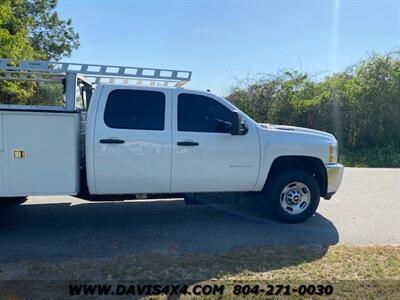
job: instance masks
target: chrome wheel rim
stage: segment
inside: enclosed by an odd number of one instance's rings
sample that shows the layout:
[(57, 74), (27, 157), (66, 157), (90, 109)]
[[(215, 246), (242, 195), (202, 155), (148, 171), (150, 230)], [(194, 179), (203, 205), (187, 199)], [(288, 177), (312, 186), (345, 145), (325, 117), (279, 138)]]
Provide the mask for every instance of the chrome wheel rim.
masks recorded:
[(301, 213), (305, 211), (309, 205), (311, 200), (311, 194), (309, 188), (304, 183), (300, 182), (292, 182), (285, 186), (282, 191), (280, 197), (280, 204), (284, 211), (292, 215), (296, 215)]

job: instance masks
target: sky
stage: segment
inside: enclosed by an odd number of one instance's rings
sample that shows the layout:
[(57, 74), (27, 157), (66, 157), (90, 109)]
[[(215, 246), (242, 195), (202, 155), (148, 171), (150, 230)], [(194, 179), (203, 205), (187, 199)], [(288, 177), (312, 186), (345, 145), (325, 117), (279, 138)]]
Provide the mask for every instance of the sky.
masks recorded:
[(386, 53), (400, 48), (400, 0), (322, 0), (318, 1), (292, 0), (246, 0), (182, 0), (178, 1), (158, 0), (60, 0), (56, 10), (62, 19), (71, 18), (73, 27), (80, 35), (81, 46), (71, 56), (62, 60), (71, 62), (176, 69), (193, 71), (192, 80), (186, 87), (202, 90), (209, 89), (220, 96), (227, 95), (232, 87), (248, 78), (254, 78), (262, 74), (274, 74), (284, 69), (295, 69), (318, 77), (342, 70), (366, 57), (373, 52)]

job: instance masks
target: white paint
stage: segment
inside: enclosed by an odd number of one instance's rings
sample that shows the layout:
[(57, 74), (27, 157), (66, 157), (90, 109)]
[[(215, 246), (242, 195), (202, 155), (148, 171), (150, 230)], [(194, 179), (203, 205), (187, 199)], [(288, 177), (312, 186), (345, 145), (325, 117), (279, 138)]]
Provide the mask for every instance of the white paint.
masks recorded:
[[(38, 112), (0, 111), (3, 121), (3, 128), (4, 150), (2, 154), (2, 168), (3, 174), (2, 179), (4, 186), (2, 193), (3, 196), (50, 195), (64, 194), (69, 195), (78, 193), (79, 183), (78, 134), (80, 115), (76, 113), (52, 113)], [(25, 159), (14, 159), (13, 150), (24, 150), (26, 155)]]
[[(257, 126), (252, 121), (246, 120), (250, 131), (245, 135), (232, 135), (228, 133), (200, 132), (192, 132), (178, 131), (177, 116), (177, 99), (180, 93), (192, 93), (201, 95), (212, 98), (217, 101), (226, 106), (226, 101), (209, 93), (203, 92), (191, 92), (184, 90), (174, 90), (173, 113), (172, 156), (172, 181), (171, 192), (215, 192), (238, 191), (251, 191), (255, 184), (258, 176), (260, 159), (260, 146)], [(200, 144), (194, 147), (176, 146), (179, 141), (192, 141), (197, 142)]]
[[(260, 191), (263, 187), (273, 161), (280, 156), (289, 155), (298, 155), (319, 158), (324, 164), (328, 163), (330, 143), (336, 143), (335, 138), (330, 134), (315, 130), (295, 127), (287, 127), (258, 124), (241, 112), (250, 130), (244, 135), (235, 135), (220, 133), (181, 132), (177, 130), (177, 95), (182, 92), (199, 94), (210, 97), (232, 110), (237, 109), (230, 102), (209, 93), (178, 88), (149, 87), (108, 84), (98, 86), (95, 90), (87, 116), (86, 128), (80, 126), (81, 115), (77, 113), (52, 113), (19, 111), (0, 111), (0, 119), (3, 129), (0, 138), (0, 167), (1, 171), (0, 196), (51, 195), (61, 194), (70, 195), (78, 194), (80, 187), (79, 150), (85, 150), (88, 188), (91, 194), (117, 194), (242, 191)], [(160, 91), (166, 95), (165, 127), (163, 131), (116, 129), (107, 127), (104, 122), (104, 111), (108, 94), (115, 89), (127, 89)], [(22, 160), (16, 160), (11, 156), (14, 149), (26, 151), (27, 157)], [(99, 144), (100, 139), (118, 138), (126, 142), (123, 144)], [(192, 147), (177, 146), (177, 142), (186, 140), (198, 142), (200, 146)], [(80, 149), (79, 136), (84, 129), (86, 133), (84, 149)]]
[[(90, 160), (92, 164), (87, 166), (95, 170), (89, 174), (94, 174), (94, 181), (90, 180), (90, 192), (97, 194), (120, 194), (143, 193), (170, 193), (171, 165), (171, 103), (172, 93), (171, 89), (165, 89), (153, 87), (151, 91), (159, 91), (165, 94), (165, 127), (163, 131), (120, 129), (109, 128), (104, 122), (104, 112), (107, 98), (110, 92), (115, 89), (133, 89), (125, 85), (117, 86), (106, 85), (103, 89), (100, 101), (96, 101), (98, 105), (96, 118), (88, 119), (88, 123), (95, 121), (95, 132), (92, 139), (86, 142), (93, 144), (93, 152), (86, 153), (95, 157)], [(100, 139), (109, 139), (114, 138), (126, 141), (124, 144), (99, 144)], [(93, 130), (93, 123), (87, 127)], [(146, 88), (137, 86), (137, 90)]]

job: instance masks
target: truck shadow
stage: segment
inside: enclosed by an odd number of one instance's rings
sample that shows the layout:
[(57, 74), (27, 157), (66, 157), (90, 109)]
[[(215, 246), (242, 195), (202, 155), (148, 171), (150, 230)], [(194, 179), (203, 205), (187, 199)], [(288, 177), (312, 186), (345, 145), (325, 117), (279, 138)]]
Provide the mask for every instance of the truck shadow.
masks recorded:
[(53, 261), (79, 258), (90, 259), (118, 256), (127, 256), (142, 253), (166, 254), (171, 253), (186, 254), (195, 253), (220, 254), (234, 249), (265, 246), (316, 245), (330, 246), (338, 243), (338, 233), (333, 223), (318, 214), (303, 224), (282, 224), (262, 217), (253, 211), (230, 206), (213, 207), (200, 205), (186, 206), (178, 199), (169, 201), (141, 202), (115, 202), (85, 203), (72, 206), (68, 203), (24, 205), (2, 209), (0, 215), (0, 262), (15, 262), (27, 260), (38, 260)]
[[(5, 268), (0, 274), (0, 285), (7, 289), (7, 295), (23, 295), (28, 287), (31, 294), (41, 297), (48, 293), (62, 297), (70, 280), (79, 280), (81, 285), (85, 280), (105, 282), (111, 278), (127, 284), (195, 284), (215, 278), (234, 277), (245, 272), (266, 272), (317, 260), (323, 257), (330, 246), (338, 243), (338, 232), (332, 223), (318, 213), (308, 221), (301, 224), (281, 224), (269, 219), (261, 218), (256, 211), (235, 207), (185, 206), (183, 201), (151, 202), (86, 203), (72, 206), (68, 203), (24, 205), (1, 210), (0, 216), (0, 265)], [(17, 265), (25, 265), (19, 276)], [(40, 279), (33, 284), (30, 280)]]

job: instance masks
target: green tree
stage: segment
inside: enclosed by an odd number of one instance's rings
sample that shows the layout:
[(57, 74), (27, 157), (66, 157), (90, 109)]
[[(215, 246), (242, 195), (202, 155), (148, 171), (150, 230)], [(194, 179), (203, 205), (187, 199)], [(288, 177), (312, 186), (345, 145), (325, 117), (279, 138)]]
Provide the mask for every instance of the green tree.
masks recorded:
[(384, 55), (380, 54), (373, 54), (356, 65), (341, 72), (327, 76), (319, 80), (312, 80), (308, 75), (294, 71), (283, 71), (276, 75), (256, 81), (246, 86), (235, 87), (227, 98), (233, 102), (241, 109), (259, 122), (302, 126), (327, 131), (333, 133), (339, 141), (342, 151), (352, 156), (351, 162), (362, 162), (362, 165), (395, 166), (400, 166), (400, 107), (400, 52), (395, 52)]
[[(13, 59), (21, 58), (32, 59), (36, 57), (32, 44), (28, 37), (29, 31), (23, 20), (18, 18), (13, 11), (12, 0), (0, 0), (0, 57), (5, 57)], [(25, 84), (20, 82), (8, 81), (0, 81), (0, 95), (2, 103), (10, 103), (14, 99), (19, 99), (19, 102), (25, 102), (34, 92), (32, 84)]]
[(13, 10), (14, 15), (25, 23), (28, 29), (28, 36), (32, 46), (36, 53), (48, 60), (58, 60), (64, 56), (69, 56), (73, 50), (79, 47), (79, 35), (75, 33), (71, 25), (71, 19), (65, 20), (61, 20), (55, 10), (57, 4), (57, 0), (17, 0), (19, 1), (14, 1)]
[[(26, 59), (57, 60), (64, 56), (69, 56), (73, 50), (79, 46), (79, 36), (74, 31), (71, 25), (71, 20), (60, 20), (55, 10), (58, 1), (52, 0), (0, 0), (0, 57), (15, 59)], [(34, 96), (37, 91), (40, 90), (34, 82), (0, 81), (0, 103), (11, 103), (26, 104), (35, 102)]]

